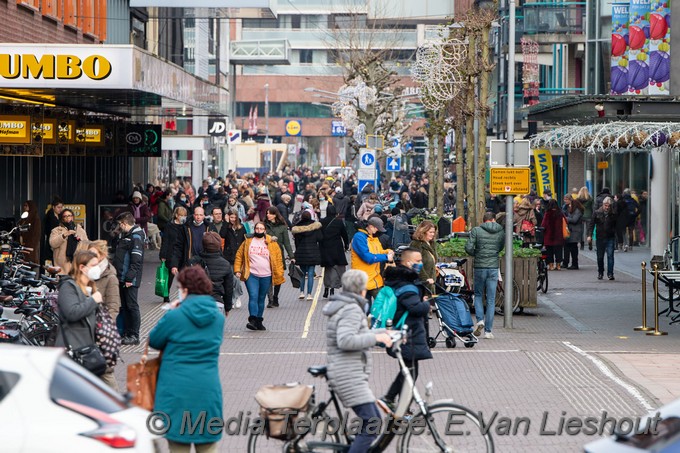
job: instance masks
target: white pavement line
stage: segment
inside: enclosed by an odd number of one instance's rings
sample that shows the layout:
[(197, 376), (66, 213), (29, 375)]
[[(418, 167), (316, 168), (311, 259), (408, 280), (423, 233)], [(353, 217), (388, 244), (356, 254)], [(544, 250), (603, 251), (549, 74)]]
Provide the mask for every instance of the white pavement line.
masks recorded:
[(305, 322), (301, 338), (306, 339), (308, 335), (311, 322), (314, 313), (317, 305), (321, 289), (323, 285), (323, 280), (325, 272), (325, 268), (322, 268), (322, 273), (318, 283), (316, 293), (314, 297), (313, 302), (308, 312)]
[[(268, 352), (221, 352), (220, 356), (238, 356), (261, 355), (297, 355), (301, 354), (320, 355), (326, 355), (327, 351), (272, 351)], [(523, 352), (520, 350), (478, 350), (476, 351), (465, 352), (468, 353), (473, 352), (494, 353)], [(432, 351), (432, 353), (437, 354), (455, 353), (457, 351), (451, 350), (441, 350), (439, 351)], [(376, 350), (370, 352), (373, 354), (379, 354), (384, 355), (384, 350)]]
[(644, 409), (650, 411), (654, 409), (654, 408), (642, 394), (633, 386), (625, 382), (613, 373), (607, 365), (599, 359), (587, 353), (583, 350), (566, 341), (563, 344), (578, 354), (588, 359), (604, 374), (630, 394)]
[(581, 332), (593, 332), (593, 329), (587, 326), (579, 321), (552, 301), (548, 296), (544, 295), (539, 295), (540, 299), (543, 304), (548, 306), (552, 310), (565, 321), (578, 331)]

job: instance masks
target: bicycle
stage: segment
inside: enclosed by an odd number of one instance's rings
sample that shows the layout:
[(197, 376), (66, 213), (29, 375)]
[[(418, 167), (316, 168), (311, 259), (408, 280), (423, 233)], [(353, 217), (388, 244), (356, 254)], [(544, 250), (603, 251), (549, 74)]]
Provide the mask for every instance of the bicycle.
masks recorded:
[[(680, 240), (680, 236), (673, 236), (670, 240), (663, 254), (663, 268), (659, 270), (668, 271), (680, 271), (680, 261), (678, 255), (678, 243)], [(670, 301), (672, 292), (672, 299), (675, 301), (680, 300), (680, 288), (673, 284), (668, 283), (667, 286), (670, 285), (670, 289), (667, 295), (661, 293), (661, 289), (660, 287), (658, 297), (664, 301)], [(652, 272), (651, 265), (649, 271)], [(664, 278), (662, 282), (667, 282)]]
[[(392, 347), (398, 360), (400, 370), (405, 379), (398, 405), (393, 413), (383, 405), (378, 404), (386, 415), (378, 437), (368, 451), (372, 453), (385, 451), (396, 438), (400, 437), (397, 452), (425, 451), (450, 452), (459, 451), (474, 452), (479, 451), (494, 452), (493, 439), (489, 431), (482, 431), (482, 424), (477, 415), (470, 410), (449, 400), (439, 400), (431, 404), (423, 399), (417, 389), (401, 353), (401, 346), (406, 338), (407, 325), (401, 330), (389, 332), (394, 342)], [(329, 451), (342, 452), (348, 450), (353, 438), (346, 430), (349, 414), (343, 414), (335, 392), (329, 387), (330, 399), (317, 404), (310, 410), (311, 427), (321, 427), (326, 431), (309, 430), (298, 433), (289, 441), (284, 441), (267, 438), (266, 433), (253, 431), (248, 438), (248, 453), (256, 453), (274, 451), (289, 453), (311, 453), (317, 451)], [(327, 378), (327, 368), (323, 366), (314, 366), (307, 370), (312, 376)], [(330, 420), (344, 420), (343, 424), (338, 423), (338, 429), (330, 429)], [(427, 383), (426, 388), (426, 398), (432, 396), (432, 383)], [(326, 410), (332, 405), (336, 412), (336, 418), (332, 417)], [(306, 438), (310, 435), (321, 434), (321, 440), (310, 440)], [(418, 407), (412, 415), (408, 409), (414, 401)], [(332, 441), (325, 441), (329, 436)], [(316, 397), (312, 393), (312, 401)], [(450, 433), (451, 428), (456, 434)], [(337, 432), (342, 430), (342, 436)]]

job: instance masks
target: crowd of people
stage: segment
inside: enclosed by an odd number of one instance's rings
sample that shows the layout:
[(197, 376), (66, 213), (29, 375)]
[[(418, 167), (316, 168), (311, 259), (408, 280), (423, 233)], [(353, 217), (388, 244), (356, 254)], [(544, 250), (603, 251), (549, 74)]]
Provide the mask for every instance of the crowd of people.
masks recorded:
[[(42, 219), (34, 202), (24, 203), (32, 227), (21, 240), (36, 247), (35, 262), (49, 261), (62, 268), (58, 307), (70, 339), (60, 335), (58, 344), (76, 346), (92, 342), (97, 307), (104, 307), (122, 334), (122, 345), (140, 344), (140, 312), (138, 298), (145, 252), (156, 244), (152, 236), (159, 234), (159, 258), (169, 270), (169, 287), (176, 279), (179, 300), (163, 299), (171, 309), (150, 333), (150, 345), (165, 352), (158, 385), (157, 407), (171, 414), (177, 407), (172, 401), (173, 375), (201, 375), (201, 387), (214, 391), (208, 399), (211, 415), (221, 415), (222, 405), (217, 363), (224, 322), (231, 310), (241, 308), (243, 295), (247, 292), (248, 330), (265, 331), (265, 311), (281, 306), (280, 290), (292, 266), (299, 268), (299, 302), (314, 300), (315, 286), (323, 285), (323, 298), (329, 301), (322, 311), (328, 318), (328, 377), (344, 404), (366, 420), (378, 414), (375, 398), (363, 375), (370, 373), (369, 349), (379, 343), (390, 345), (390, 337), (380, 330), (369, 331), (365, 314), (383, 287), (390, 287), (398, 294), (395, 320), (405, 316), (411, 334), (402, 352), (414, 379), (418, 376), (418, 361), (432, 358), (427, 342), (429, 299), (435, 291), (438, 225), (426, 220), (412, 226), (413, 210), (428, 207), (428, 175), (416, 171), (395, 176), (381, 195), (370, 184), (359, 190), (355, 176), (326, 175), (305, 169), (264, 176), (229, 173), (223, 178), (206, 180), (195, 190), (190, 181), (179, 178), (166, 187), (149, 184), (132, 190), (127, 207), (114, 214), (118, 226), (114, 239), (92, 241), (57, 196)], [(598, 278), (603, 279), (605, 254), (608, 259), (607, 276), (612, 281), (614, 248), (623, 250), (645, 241), (646, 191), (639, 196), (629, 189), (613, 196), (607, 188), (593, 198), (584, 187), (565, 196), (561, 205), (546, 191), (514, 199), (514, 230), (528, 242), (540, 241), (546, 248), (550, 270), (579, 269), (579, 249), (597, 244)], [(465, 251), (475, 257), (474, 276), (475, 336), (492, 339), (495, 291), (498, 278), (499, 255), (504, 246), (504, 202), (491, 194), (482, 224), (472, 229)], [(213, 436), (189, 438), (173, 431), (168, 433), (172, 451), (191, 443), (210, 445), (220, 439)], [(405, 378), (400, 373), (381, 399), (387, 406), (394, 407)], [(201, 344), (201, 370), (190, 363), (194, 348), (187, 349), (187, 337)], [(455, 205), (455, 189), (449, 180), (441, 201), (452, 210)], [(357, 452), (374, 437), (363, 431), (355, 441)], [(100, 377), (116, 389), (112, 363)], [(199, 411), (194, 395), (187, 391), (184, 408)], [(401, 247), (399, 261), (394, 251)]]

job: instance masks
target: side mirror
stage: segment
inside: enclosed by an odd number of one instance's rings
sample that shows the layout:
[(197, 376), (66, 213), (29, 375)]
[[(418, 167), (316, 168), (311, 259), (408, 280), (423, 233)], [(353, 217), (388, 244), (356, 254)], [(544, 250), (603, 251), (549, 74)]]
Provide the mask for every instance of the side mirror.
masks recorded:
[(29, 215), (30, 214), (26, 211), (22, 212), (22, 213), (20, 217), (22, 219), (27, 219)]

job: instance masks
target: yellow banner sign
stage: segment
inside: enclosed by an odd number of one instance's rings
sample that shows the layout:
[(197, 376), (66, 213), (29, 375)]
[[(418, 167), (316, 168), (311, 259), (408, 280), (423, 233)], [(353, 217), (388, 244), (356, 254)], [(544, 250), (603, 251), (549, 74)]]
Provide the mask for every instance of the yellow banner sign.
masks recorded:
[(0, 115), (0, 143), (11, 144), (26, 144), (31, 143), (31, 129), (30, 116), (8, 115)]
[(549, 150), (542, 149), (542, 150), (533, 150), (535, 173), (536, 171), (536, 184), (538, 192), (538, 195), (542, 197), (545, 191), (549, 190), (553, 195), (555, 190), (554, 186), (553, 165), (553, 160)]
[(32, 130), (34, 141), (37, 142), (41, 141), (45, 144), (56, 144), (56, 136), (57, 138), (56, 129), (57, 129), (56, 120), (52, 119), (46, 119), (41, 122), (36, 122), (32, 123)]
[(514, 168), (492, 167), (490, 170), (490, 193), (498, 195), (522, 195), (529, 194), (530, 190), (530, 168)]
[(104, 146), (103, 131), (103, 126), (96, 126), (92, 125), (84, 128), (77, 128), (75, 132), (75, 137), (76, 143), (81, 144), (85, 144), (88, 146)]

